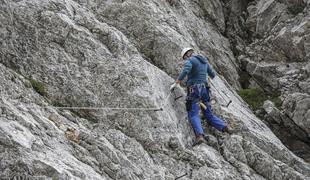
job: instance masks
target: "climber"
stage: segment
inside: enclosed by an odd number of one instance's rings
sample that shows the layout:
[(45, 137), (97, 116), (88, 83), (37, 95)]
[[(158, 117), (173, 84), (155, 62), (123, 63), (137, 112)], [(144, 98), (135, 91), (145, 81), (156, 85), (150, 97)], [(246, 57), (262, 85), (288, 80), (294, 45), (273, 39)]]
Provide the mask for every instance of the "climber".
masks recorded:
[(185, 60), (184, 66), (182, 71), (175, 82), (170, 88), (171, 92), (175, 88), (180, 86), (181, 81), (187, 76), (187, 80), (186, 84), (187, 88), (186, 107), (187, 112), (190, 123), (194, 130), (196, 136), (196, 140), (194, 145), (203, 143), (207, 143), (207, 139), (204, 133), (201, 123), (199, 112), (199, 104), (202, 103), (202, 106), (206, 108), (202, 110), (206, 119), (210, 122), (212, 126), (221, 131), (231, 134), (232, 132), (231, 128), (221, 119), (214, 115), (212, 112), (209, 94), (209, 89), (207, 80), (209, 75), (213, 79), (215, 76), (215, 74), (208, 62), (208, 60), (206, 57), (199, 55), (194, 55), (194, 50), (191, 48), (184, 48), (181, 53), (181, 57)]

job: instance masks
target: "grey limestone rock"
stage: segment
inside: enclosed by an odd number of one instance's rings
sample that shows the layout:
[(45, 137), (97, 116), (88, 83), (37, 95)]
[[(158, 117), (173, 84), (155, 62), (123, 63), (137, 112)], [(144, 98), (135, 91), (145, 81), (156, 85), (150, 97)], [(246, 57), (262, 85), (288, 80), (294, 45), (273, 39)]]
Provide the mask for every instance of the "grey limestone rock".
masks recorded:
[[(296, 97), (296, 94), (302, 94), (306, 96), (309, 94), (309, 46), (310, 42), (309, 37), (309, 7), (309, 1), (303, 0), (281, 0), (277, 1), (273, 0), (261, 0), (249, 1), (237, 0), (238, 4), (233, 1), (222, 1), (227, 12), (230, 13), (244, 14), (243, 18), (246, 23), (240, 23), (244, 21), (238, 21), (238, 17), (227, 18), (227, 33), (232, 42), (236, 44), (235, 52), (238, 56), (237, 60), (240, 65), (239, 73), (248, 78), (242, 80), (242, 87), (247, 88), (255, 87), (263, 90), (269, 96), (276, 96), (281, 100), (286, 102), (284, 107), (278, 107), (279, 111), (274, 111), (267, 115), (266, 122), (272, 116), (278, 122), (282, 119), (281, 123), (290, 124), (300, 121), (295, 125), (288, 125), (297, 127), (301, 125), (301, 120), (304, 123), (308, 122), (309, 117), (302, 115), (297, 115), (295, 120), (290, 119), (293, 117), (292, 112), (301, 112), (301, 107), (289, 105), (288, 104), (294, 104), (291, 97)], [(301, 104), (308, 104), (308, 99), (305, 97)], [(301, 133), (298, 129), (297, 137), (301, 134), (305, 135), (306, 132)], [(277, 114), (281, 112), (282, 118)], [(274, 132), (279, 130), (275, 127)], [(238, 6), (238, 8), (233, 8), (233, 6)], [(290, 134), (287, 138), (292, 138)]]
[[(173, 179), (186, 174), (183, 179), (310, 179), (310, 165), (289, 151), (264, 123), (255, 116), (235, 92), (240, 86), (238, 80), (237, 65), (228, 40), (219, 33), (224, 27), (220, 1), (214, 1), (213, 7), (219, 7), (218, 11), (210, 11), (209, 7), (200, 7), (200, 3), (189, 1), (124, 1), (44, 0), (40, 1), (31, 0), (27, 1), (0, 1), (0, 90), (1, 94), (0, 103), (0, 178), (57, 179)], [(186, 96), (183, 88), (169, 95), (169, 87), (174, 82), (175, 66), (180, 62), (179, 53), (183, 46), (192, 46), (201, 52), (206, 50), (214, 67), (218, 70), (219, 76), (213, 80), (214, 87), (221, 90), (213, 92), (218, 99), (217, 113), (236, 129), (234, 136), (209, 130), (218, 144), (217, 148), (205, 144), (192, 147), (194, 134), (186, 117), (184, 99), (174, 100), (179, 95)], [(212, 19), (219, 15), (220, 19), (214, 24), (202, 18), (206, 13)], [(233, 100), (229, 107), (225, 107), (218, 105), (227, 103), (227, 99)], [(304, 106), (294, 116), (304, 116)]]
[(310, 119), (310, 96), (307, 94), (295, 93), (293, 94), (288, 96), (284, 101), (283, 106), (285, 110), (286, 114), (288, 114), (289, 118), (291, 118), (295, 123), (298, 126), (305, 131), (308, 135), (309, 138), (310, 136), (310, 131), (309, 127)]

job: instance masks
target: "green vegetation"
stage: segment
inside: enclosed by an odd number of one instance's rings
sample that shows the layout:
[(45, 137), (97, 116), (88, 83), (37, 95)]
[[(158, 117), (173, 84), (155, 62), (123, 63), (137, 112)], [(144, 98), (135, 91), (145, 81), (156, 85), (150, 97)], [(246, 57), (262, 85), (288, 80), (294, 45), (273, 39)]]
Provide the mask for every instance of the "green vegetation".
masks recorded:
[(30, 82), (35, 91), (39, 93), (39, 94), (43, 96), (47, 96), (47, 93), (45, 89), (44, 84), (40, 82), (33, 79), (29, 79)]
[(248, 73), (244, 71), (241, 71), (239, 74), (239, 81), (242, 87), (243, 88), (244, 88), (248, 87), (250, 83), (249, 82), (250, 77)]
[(275, 97), (272, 97), (270, 100), (276, 104), (274, 105), (278, 108), (280, 108), (282, 104), (282, 101), (279, 96)]
[(251, 89), (245, 89), (238, 91), (238, 94), (250, 105), (251, 109), (255, 111), (260, 108), (263, 104), (264, 101), (267, 100), (267, 96), (264, 93), (264, 92), (258, 89), (254, 88), (249, 88)]
[(276, 107), (280, 107), (282, 103), (281, 99), (277, 96), (268, 97), (265, 93), (265, 92), (259, 89), (255, 88), (251, 88), (249, 89), (245, 89), (238, 91), (238, 93), (250, 106), (253, 111), (255, 111), (262, 107), (264, 101), (268, 100), (268, 99), (274, 102)]

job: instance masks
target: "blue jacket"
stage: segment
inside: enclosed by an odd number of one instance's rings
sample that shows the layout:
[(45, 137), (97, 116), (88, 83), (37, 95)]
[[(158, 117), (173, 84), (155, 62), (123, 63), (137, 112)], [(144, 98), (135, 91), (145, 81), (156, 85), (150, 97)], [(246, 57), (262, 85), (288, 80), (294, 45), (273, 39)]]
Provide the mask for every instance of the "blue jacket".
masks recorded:
[(185, 77), (187, 74), (187, 80), (186, 84), (187, 86), (191, 86), (196, 84), (207, 83), (207, 78), (208, 74), (212, 79), (215, 77), (215, 74), (208, 62), (208, 60), (207, 58), (200, 55), (196, 55), (191, 57), (185, 61), (183, 69), (178, 78), (178, 80), (182, 81)]

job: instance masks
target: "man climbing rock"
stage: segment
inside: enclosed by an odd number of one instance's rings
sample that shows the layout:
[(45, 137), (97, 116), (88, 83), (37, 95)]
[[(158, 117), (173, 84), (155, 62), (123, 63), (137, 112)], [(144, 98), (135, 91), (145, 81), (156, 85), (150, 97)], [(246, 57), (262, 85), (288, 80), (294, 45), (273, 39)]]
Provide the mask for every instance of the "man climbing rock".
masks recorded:
[(221, 119), (214, 115), (212, 112), (209, 94), (209, 89), (207, 80), (209, 75), (213, 79), (215, 76), (215, 74), (208, 62), (208, 60), (206, 57), (199, 55), (194, 55), (194, 50), (191, 48), (184, 48), (181, 53), (182, 58), (185, 60), (184, 66), (182, 71), (179, 75), (175, 83), (170, 87), (171, 92), (175, 87), (180, 86), (180, 82), (187, 76), (187, 81), (186, 83), (187, 89), (186, 108), (188, 115), (189, 120), (194, 130), (196, 136), (196, 140), (194, 145), (203, 143), (207, 143), (201, 123), (200, 114), (199, 116), (200, 106), (200, 102), (203, 107), (203, 114), (207, 120), (211, 123), (212, 126), (221, 131), (231, 134), (232, 132), (231, 128)]

